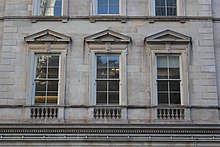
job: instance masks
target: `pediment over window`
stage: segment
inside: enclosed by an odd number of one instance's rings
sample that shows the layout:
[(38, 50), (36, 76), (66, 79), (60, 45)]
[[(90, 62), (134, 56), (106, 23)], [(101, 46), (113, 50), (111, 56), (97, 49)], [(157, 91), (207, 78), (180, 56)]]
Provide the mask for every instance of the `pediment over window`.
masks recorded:
[(145, 38), (145, 41), (148, 43), (189, 43), (191, 41), (191, 37), (187, 36), (183, 34), (181, 34), (177, 32), (170, 30), (167, 30), (160, 32), (149, 36)]
[(131, 37), (126, 36), (122, 34), (109, 30), (106, 30), (101, 32), (85, 37), (85, 41), (88, 43), (127, 43), (131, 42)]
[(24, 38), (27, 43), (35, 43), (40, 42), (44, 43), (42, 42), (48, 43), (48, 42), (52, 43), (50, 42), (63, 43), (67, 43), (71, 42), (71, 38), (70, 37), (59, 33), (48, 29), (28, 36), (27, 36)]

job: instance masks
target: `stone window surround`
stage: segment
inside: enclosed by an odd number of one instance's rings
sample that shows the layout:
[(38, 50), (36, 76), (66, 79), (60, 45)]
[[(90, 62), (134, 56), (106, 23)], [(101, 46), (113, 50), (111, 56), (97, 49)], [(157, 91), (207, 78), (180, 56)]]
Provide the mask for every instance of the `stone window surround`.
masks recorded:
[(90, 44), (90, 59), (91, 63), (90, 70), (90, 105), (96, 105), (96, 84), (93, 82), (97, 81), (95, 80), (96, 70), (96, 54), (104, 54), (102, 55), (111, 54), (115, 54), (119, 55), (120, 59), (120, 75), (119, 94), (119, 105), (126, 105), (127, 103), (127, 94), (126, 86), (127, 88), (126, 81), (126, 60), (127, 50), (126, 46), (122, 45), (111, 45), (111, 50), (108, 54), (108, 51), (106, 51), (106, 45), (97, 45), (91, 46)]
[(98, 14), (97, 9), (98, 11), (97, 4), (97, 0), (92, 0), (91, 5), (91, 10), (90, 14), (93, 16), (118, 16), (116, 15), (122, 16), (126, 16), (126, 1), (128, 0), (119, 0), (119, 14)]
[[(177, 0), (177, 16), (185, 16), (185, 0)], [(148, 16), (156, 16), (155, 13), (155, 0), (149, 0), (149, 13), (150, 15)], [(158, 16), (161, 17), (168, 17), (166, 16)]]
[[(189, 91), (188, 72), (189, 58), (190, 54), (189, 53), (191, 46), (191, 42), (192, 38), (183, 34), (170, 30), (165, 30), (158, 33), (145, 37), (144, 42), (146, 42), (146, 48), (148, 53), (147, 55), (148, 61), (150, 65), (149, 69), (150, 73), (150, 88), (151, 106), (156, 108), (152, 111), (152, 115), (151, 115), (153, 120), (162, 121), (180, 121), (178, 120), (185, 121), (189, 121), (190, 119), (190, 109), (186, 109), (184, 108), (190, 106)], [(166, 55), (172, 54), (179, 55), (180, 65), (180, 90), (181, 104), (179, 105), (169, 105), (171, 106), (163, 105), (158, 105), (157, 92), (157, 83), (156, 81), (157, 77), (156, 69), (157, 71), (156, 58), (157, 54), (168, 54)]]
[(96, 79), (96, 54), (116, 54), (120, 56), (120, 73), (119, 96), (119, 105), (127, 105), (127, 73), (126, 71), (127, 67), (126, 63), (127, 64), (126, 60), (127, 56), (128, 45), (131, 41), (131, 38), (127, 36), (118, 33), (110, 30), (106, 30), (101, 32), (88, 36), (84, 39), (88, 46), (87, 46), (89, 54), (89, 62), (90, 64), (91, 62), (89, 74), (90, 72), (90, 83), (89, 87), (90, 93), (90, 105), (96, 105), (96, 87), (95, 83)]
[[(46, 106), (44, 105), (35, 105), (34, 102), (34, 87), (33, 82), (34, 84), (35, 64), (35, 55), (38, 54), (59, 54), (60, 56), (60, 71), (66, 71), (67, 53), (70, 47), (71, 39), (71, 38), (62, 34), (55, 32), (51, 30), (48, 29), (43, 31), (27, 36), (24, 38), (27, 44), (28, 57), (27, 58), (28, 62), (29, 62), (27, 84), (29, 88), (27, 94), (27, 98), (26, 105), (31, 107), (32, 106), (38, 108), (42, 107), (42, 108)], [(63, 119), (64, 110), (63, 106), (65, 105), (65, 98), (66, 72), (58, 72), (60, 73), (59, 78), (60, 83), (59, 81), (58, 103), (54, 105), (48, 105), (48, 109), (50, 107), (55, 107), (53, 108), (59, 107), (58, 118), (59, 119)]]
[(32, 16), (45, 17), (57, 17), (68, 16), (68, 5), (69, 1), (67, 0), (63, 0), (62, 3), (63, 1), (62, 10), (61, 16), (40, 16), (39, 14), (39, 10), (38, 6), (39, 8), (39, 3), (37, 3), (41, 0), (32, 0)]
[(151, 76), (152, 77), (150, 82), (151, 84), (151, 104), (152, 106), (156, 106), (158, 105), (157, 94), (157, 89), (156, 76), (157, 76), (156, 72), (157, 68), (156, 63), (156, 58), (157, 54), (161, 54), (160, 55), (164, 54), (168, 55), (171, 54), (175, 55), (179, 55), (180, 65), (180, 85), (181, 101), (181, 105), (185, 105), (185, 106), (189, 105), (188, 84), (188, 58), (187, 54), (188, 48), (189, 46), (186, 44), (176, 44), (166, 43), (164, 44), (148, 44), (148, 47), (150, 51), (150, 58), (151, 66), (150, 70)]

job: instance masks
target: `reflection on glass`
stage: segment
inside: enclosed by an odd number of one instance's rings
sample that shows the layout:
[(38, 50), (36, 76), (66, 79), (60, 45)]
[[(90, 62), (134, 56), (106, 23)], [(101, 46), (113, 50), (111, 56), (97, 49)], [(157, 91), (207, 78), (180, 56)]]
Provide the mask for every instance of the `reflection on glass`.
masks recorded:
[(176, 0), (155, 0), (155, 8), (156, 16), (176, 16), (177, 14), (177, 9)]
[(98, 0), (98, 14), (119, 14), (119, 0)]
[(53, 104), (57, 103), (58, 98), (58, 94), (59, 72), (59, 55), (40, 54), (38, 55), (36, 55), (36, 68), (35, 87), (35, 104), (46, 104), (51, 103), (49, 104), (55, 103)]
[(40, 15), (43, 16), (61, 16), (62, 6), (62, 0), (40, 0)]
[(119, 102), (119, 71), (120, 73), (119, 64), (119, 56), (113, 55), (100, 55), (98, 56), (97, 57), (97, 67), (96, 92), (96, 98), (97, 104), (118, 104)]

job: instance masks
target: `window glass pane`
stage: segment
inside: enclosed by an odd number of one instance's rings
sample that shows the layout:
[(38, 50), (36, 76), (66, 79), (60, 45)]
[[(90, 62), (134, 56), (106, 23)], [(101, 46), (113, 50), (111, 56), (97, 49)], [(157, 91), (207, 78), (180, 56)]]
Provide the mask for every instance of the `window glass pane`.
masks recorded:
[(119, 78), (119, 56), (110, 56), (108, 57), (109, 61), (109, 78)]
[(110, 6), (109, 9), (109, 14), (119, 14), (119, 6), (117, 5), (113, 5), (115, 6)]
[(58, 96), (58, 92), (54, 91), (55, 92), (48, 92), (47, 96), (48, 94), (47, 99), (47, 103), (52, 104), (50, 103), (57, 104)]
[(98, 68), (97, 71), (97, 78), (102, 79), (106, 79), (107, 77), (107, 68)]
[(165, 6), (165, 0), (155, 0), (155, 3), (156, 7), (159, 6)]
[(160, 68), (167, 68), (167, 56), (157, 56), (157, 67)]
[(40, 0), (40, 15), (43, 16), (61, 16), (62, 6), (62, 0)]
[(109, 78), (114, 79), (118, 79), (119, 77), (119, 69), (117, 68), (110, 68), (109, 71)]
[(51, 67), (59, 67), (59, 56), (49, 55), (48, 56), (48, 66)]
[(98, 0), (98, 5), (103, 4), (107, 5), (108, 4), (108, 0)]
[(46, 81), (36, 81), (35, 84), (35, 91), (38, 92), (46, 91)]
[(58, 81), (48, 81), (48, 86), (47, 90), (48, 92), (51, 91), (58, 91)]
[(46, 95), (46, 81), (36, 81), (35, 84), (35, 103), (40, 104), (40, 103), (44, 104), (45, 103)]
[(36, 104), (45, 104), (46, 98), (46, 92), (35, 92), (35, 101), (34, 99), (35, 103)]
[(170, 68), (169, 71), (169, 78), (172, 79), (180, 79), (180, 75), (179, 68)]
[(109, 0), (109, 4), (112, 5), (119, 5), (119, 0)]
[(159, 79), (168, 79), (168, 69), (166, 68), (161, 68), (157, 70), (158, 78)]
[(96, 103), (99, 104), (107, 104), (107, 92), (96, 92)]
[(98, 5), (98, 14), (108, 14), (108, 6), (106, 5)]
[(168, 104), (168, 93), (162, 93), (158, 92), (158, 104)]
[(58, 79), (58, 77), (59, 69), (57, 68), (49, 68), (48, 71), (48, 78), (53, 78)]
[(170, 96), (170, 103), (173, 104), (181, 104), (180, 97), (180, 93), (171, 93)]
[(167, 66), (168, 68), (167, 61), (167, 56), (157, 56), (157, 69), (158, 67), (157, 71), (157, 75), (158, 79), (167, 79), (168, 77), (168, 71)]
[(109, 104), (119, 104), (119, 92), (109, 92)]
[(38, 55), (37, 57), (36, 72), (36, 78), (46, 78), (47, 66), (47, 56), (45, 55)]
[(159, 81), (157, 82), (158, 90), (159, 91), (167, 92), (168, 90), (168, 81)]
[(177, 15), (176, 8), (167, 8), (167, 16), (176, 16)]
[(106, 93), (107, 89), (107, 81), (97, 81), (96, 85), (97, 83), (97, 91), (105, 91)]
[(165, 0), (167, 1), (167, 6), (170, 7), (168, 6), (172, 6), (176, 7), (176, 0)]
[(107, 77), (107, 56), (97, 56), (97, 78), (102, 78), (106, 79)]
[(179, 56), (169, 56), (169, 78), (172, 79), (179, 79), (180, 78), (179, 63)]
[(54, 12), (54, 16), (61, 16), (62, 6), (62, 0), (55, 0)]
[(164, 7), (157, 7), (156, 10), (156, 16), (165, 16), (166, 15), (166, 11)]
[(119, 91), (119, 81), (110, 81), (108, 82), (109, 84), (109, 91)]
[(171, 93), (172, 92), (180, 92), (180, 81), (169, 81), (169, 85)]
[(52, 55), (48, 56), (48, 78), (58, 78), (59, 74), (58, 76), (59, 70), (59, 56), (50, 56)]

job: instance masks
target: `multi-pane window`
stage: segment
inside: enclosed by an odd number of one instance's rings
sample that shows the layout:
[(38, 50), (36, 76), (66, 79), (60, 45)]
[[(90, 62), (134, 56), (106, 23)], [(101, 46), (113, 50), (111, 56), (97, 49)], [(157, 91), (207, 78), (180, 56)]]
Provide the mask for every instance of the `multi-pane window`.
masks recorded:
[(39, 14), (37, 15), (44, 16), (61, 16), (62, 14), (62, 0), (38, 0), (38, 4), (39, 10), (38, 9), (39, 13), (38, 11)]
[(34, 87), (34, 104), (44, 105), (57, 104), (58, 102), (58, 97), (59, 77), (59, 64), (60, 56), (57, 54), (36, 54), (36, 60), (35, 66), (36, 66), (35, 70)]
[(115, 104), (119, 104), (119, 87), (120, 79), (119, 72), (120, 74), (119, 57), (120, 59), (119, 55), (97, 55), (96, 58), (96, 100), (96, 104), (99, 105), (99, 104), (104, 105)]
[(155, 0), (155, 10), (156, 16), (176, 16), (177, 14), (177, 1), (175, 0)]
[(166, 105), (181, 104), (180, 93), (180, 69), (179, 56), (177, 55), (157, 55), (157, 87), (158, 103), (159, 105), (164, 104)]
[(119, 14), (119, 1), (121, 0), (97, 0), (97, 13), (100, 14)]

